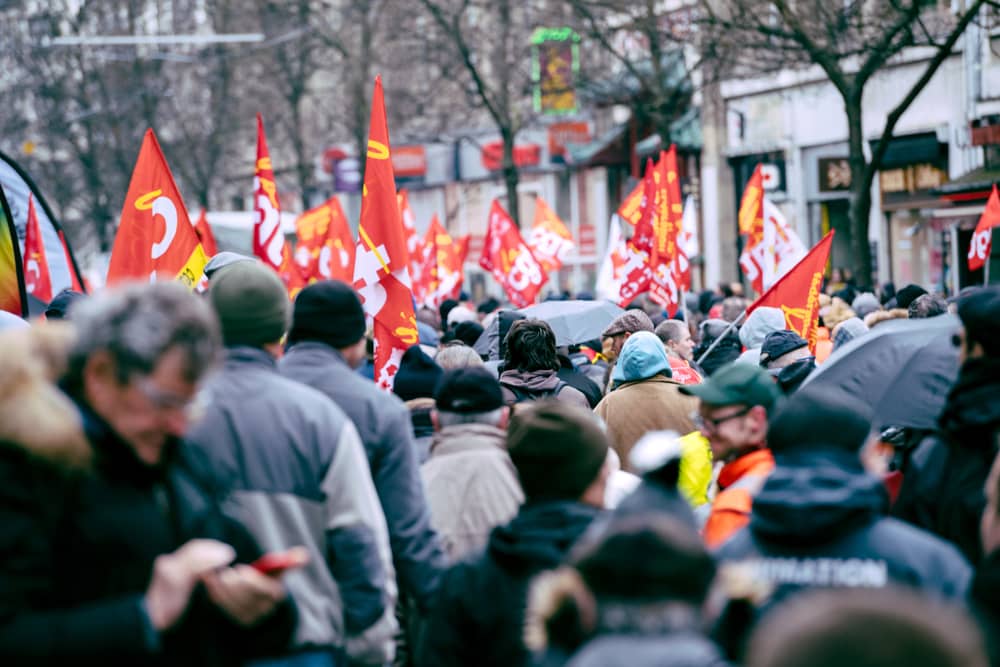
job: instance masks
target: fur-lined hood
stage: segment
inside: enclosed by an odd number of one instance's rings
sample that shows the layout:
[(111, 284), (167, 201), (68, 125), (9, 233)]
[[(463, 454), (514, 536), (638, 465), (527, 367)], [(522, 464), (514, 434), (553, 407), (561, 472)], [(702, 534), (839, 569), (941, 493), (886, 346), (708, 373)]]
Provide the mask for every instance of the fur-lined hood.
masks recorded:
[(0, 386), (0, 444), (21, 448), (36, 459), (67, 469), (83, 469), (90, 463), (92, 451), (83, 431), (80, 415), (72, 401), (55, 386), (55, 382), (65, 370), (74, 335), (70, 325), (61, 323), (38, 323), (29, 329), (12, 330), (0, 333), (0, 376), (4, 379)]
[(864, 318), (864, 324), (870, 329), (874, 328), (879, 323), (896, 319), (908, 319), (908, 310), (899, 308), (889, 310), (881, 310), (870, 313)]

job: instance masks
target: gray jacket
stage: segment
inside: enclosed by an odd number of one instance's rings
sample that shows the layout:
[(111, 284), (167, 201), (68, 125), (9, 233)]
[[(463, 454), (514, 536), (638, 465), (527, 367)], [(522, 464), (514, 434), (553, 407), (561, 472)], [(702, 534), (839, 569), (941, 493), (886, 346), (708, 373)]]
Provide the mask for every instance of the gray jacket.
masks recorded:
[(524, 500), (524, 495), (505, 445), (506, 432), (489, 424), (469, 423), (449, 426), (436, 433), (432, 441), (429, 458), (420, 469), (427, 492), (433, 525), (440, 535), (450, 559), (454, 562), (485, 547), (492, 529), (513, 519)]
[(412, 595), (422, 610), (429, 609), (446, 562), (440, 543), (431, 526), (429, 510), (421, 480), (409, 413), (399, 398), (378, 388), (374, 383), (362, 377), (350, 368), (337, 350), (323, 343), (304, 341), (293, 345), (279, 363), (280, 372), (287, 377), (313, 387), (333, 399), (354, 423), (366, 450), (373, 480), (388, 526), (392, 551), (401, 589)]
[(394, 614), (396, 592), (386, 526), (358, 434), (342, 410), (317, 391), (279, 376), (273, 358), (262, 349), (238, 347), (227, 349), (225, 365), (210, 380), (206, 388), (207, 405), (204, 416), (188, 433), (187, 464), (222, 492), (224, 510), (247, 527), (267, 552), (303, 545), (312, 553), (308, 566), (283, 577), (298, 606), (300, 618), (295, 647), (342, 647), (358, 662), (382, 664), (392, 659), (394, 634), (398, 626)]

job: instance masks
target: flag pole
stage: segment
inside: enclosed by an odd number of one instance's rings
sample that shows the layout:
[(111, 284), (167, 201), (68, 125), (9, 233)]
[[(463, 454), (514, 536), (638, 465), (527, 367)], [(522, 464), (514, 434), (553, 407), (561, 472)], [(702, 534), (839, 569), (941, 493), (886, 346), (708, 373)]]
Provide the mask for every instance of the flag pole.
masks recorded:
[[(984, 286), (989, 286), (990, 263), (992, 252), (991, 242), (988, 247), (990, 248), (990, 252), (985, 259), (984, 268)], [(990, 239), (992, 236), (992, 230), (989, 231)]]
[(700, 367), (702, 363), (708, 356), (732, 330), (741, 325), (747, 315), (747, 311), (745, 308), (738, 318), (729, 324), (729, 325), (713, 342), (710, 346), (701, 356), (696, 362), (696, 365)]

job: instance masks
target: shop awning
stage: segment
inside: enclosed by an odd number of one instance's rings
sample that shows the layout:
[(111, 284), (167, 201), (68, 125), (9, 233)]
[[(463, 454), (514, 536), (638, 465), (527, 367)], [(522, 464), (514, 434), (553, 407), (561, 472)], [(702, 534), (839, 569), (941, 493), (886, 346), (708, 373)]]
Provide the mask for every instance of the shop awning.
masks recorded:
[[(895, 137), (891, 140), (880, 167), (883, 170), (892, 169), (917, 164), (936, 164), (946, 155), (947, 145), (939, 143), (936, 131), (899, 137)], [(873, 151), (878, 142), (871, 140), (870, 144)]]
[(571, 165), (578, 166), (617, 164), (627, 164), (629, 159), (627, 153), (626, 138), (627, 124), (622, 124), (614, 127), (587, 144), (566, 144), (566, 162)]

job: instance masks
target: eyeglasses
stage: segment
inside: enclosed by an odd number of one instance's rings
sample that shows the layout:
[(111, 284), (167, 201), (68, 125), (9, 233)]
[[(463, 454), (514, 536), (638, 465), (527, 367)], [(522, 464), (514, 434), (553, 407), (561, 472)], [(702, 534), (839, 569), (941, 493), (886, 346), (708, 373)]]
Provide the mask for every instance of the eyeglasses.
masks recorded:
[(144, 377), (136, 380), (134, 384), (155, 409), (166, 411), (179, 411), (190, 417), (196, 415), (203, 406), (203, 397), (201, 392), (192, 397), (183, 396), (164, 391), (156, 386), (150, 378)]
[(718, 418), (712, 418), (706, 417), (698, 412), (693, 412), (690, 417), (695, 427), (699, 430), (716, 431), (720, 425), (727, 421), (744, 416), (750, 412), (754, 406), (749, 406), (737, 412)]

